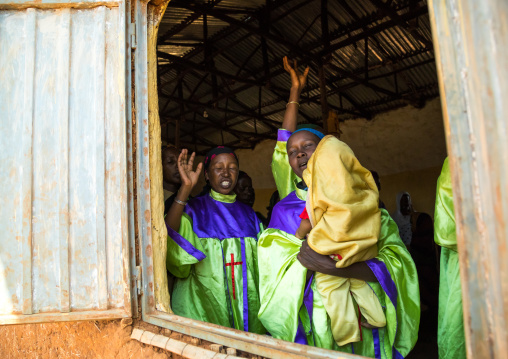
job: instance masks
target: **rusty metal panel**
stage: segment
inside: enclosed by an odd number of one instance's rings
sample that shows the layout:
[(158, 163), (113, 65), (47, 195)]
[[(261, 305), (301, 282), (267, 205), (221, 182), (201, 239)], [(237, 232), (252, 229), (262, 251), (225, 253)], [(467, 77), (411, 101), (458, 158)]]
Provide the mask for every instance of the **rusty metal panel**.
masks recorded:
[[(0, 11), (0, 164), (1, 187), (0, 224), (3, 230), (0, 234), (0, 323), (11, 323), (122, 317), (131, 313), (129, 261), (127, 171), (126, 164), (126, 86), (125, 3), (118, 6), (95, 6), (87, 1), (85, 8), (69, 8), (75, 4), (58, 2), (65, 8), (6, 10)], [(6, 0), (0, 6), (6, 7)]]

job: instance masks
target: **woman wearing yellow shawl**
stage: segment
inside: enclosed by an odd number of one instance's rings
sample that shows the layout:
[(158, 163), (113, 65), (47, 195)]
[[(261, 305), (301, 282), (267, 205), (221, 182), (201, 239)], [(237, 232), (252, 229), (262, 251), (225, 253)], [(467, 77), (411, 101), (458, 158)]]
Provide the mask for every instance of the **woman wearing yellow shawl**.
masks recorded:
[[(284, 131), (280, 129), (272, 163), (272, 169), (281, 200), (274, 208), (269, 226), (260, 237), (258, 244), (258, 258), (261, 307), (258, 316), (269, 333), (279, 339), (378, 358), (403, 358), (410, 352), (416, 342), (419, 324), (420, 312), (418, 281), (415, 267), (410, 255), (400, 239), (396, 225), (385, 210), (381, 210), (380, 220), (381, 224), (377, 242), (378, 254), (374, 259), (355, 263), (343, 268), (336, 268), (337, 262), (328, 256), (317, 253), (295, 236), (301, 221), (299, 216), (304, 209), (308, 193), (304, 182), (300, 180), (310, 158), (319, 144), (319, 137), (308, 131), (302, 131), (293, 135), (291, 148), (287, 147), (287, 140), (296, 127), (299, 95), (305, 83), (308, 70), (301, 75), (284, 59), (285, 68), (291, 75), (293, 85), (283, 124)], [(323, 273), (344, 278), (353, 278), (366, 281), (379, 300), (386, 318), (386, 326), (382, 328), (370, 328), (362, 322), (361, 341), (341, 346), (337, 345), (332, 334), (331, 322), (317, 288), (313, 272)]]
[[(307, 187), (306, 210), (296, 236), (302, 240), (308, 232), (307, 243), (317, 253), (330, 256), (337, 261), (336, 268), (344, 268), (354, 263), (374, 259), (378, 253), (377, 244), (380, 227), (380, 212), (378, 208), (379, 197), (377, 187), (370, 172), (361, 165), (351, 149), (343, 142), (330, 135), (323, 137), (318, 131), (312, 132), (321, 139), (315, 151), (307, 162), (306, 168), (303, 172), (303, 179)], [(331, 328), (336, 343), (340, 346), (362, 340), (352, 296), (356, 300), (367, 323), (374, 327), (385, 327), (386, 320), (380, 303), (375, 294), (365, 281), (352, 278), (343, 278), (322, 273), (315, 273), (316, 285), (331, 321)], [(291, 138), (301, 131), (314, 131), (303, 128), (294, 132), (288, 141), (288, 148), (293, 149)], [(311, 224), (312, 230), (307, 226), (307, 221)]]

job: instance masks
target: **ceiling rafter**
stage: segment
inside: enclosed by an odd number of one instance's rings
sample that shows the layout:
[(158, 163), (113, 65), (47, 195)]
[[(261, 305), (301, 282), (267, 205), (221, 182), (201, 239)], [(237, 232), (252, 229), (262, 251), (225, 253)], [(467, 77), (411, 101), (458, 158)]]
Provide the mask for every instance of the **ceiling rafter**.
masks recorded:
[[(429, 52), (431, 50), (425, 49), (421, 49), (421, 50), (406, 54), (400, 57), (387, 59), (384, 63), (375, 64), (371, 64), (372, 67), (377, 69), (389, 66), (393, 63), (396, 63), (416, 57)], [(391, 72), (375, 76), (371, 78), (371, 81), (392, 76), (396, 73), (409, 70), (413, 68), (434, 62), (434, 60), (427, 60), (427, 61), (407, 66)], [(329, 78), (329, 83), (334, 83), (349, 78), (352, 76), (357, 76), (365, 72), (364, 67), (345, 74), (336, 75)], [(359, 83), (350, 83), (339, 87), (333, 86), (334, 88), (328, 92), (329, 95), (342, 92), (355, 86), (359, 85)], [(262, 108), (274, 105), (279, 102), (284, 102), (287, 100), (283, 97), (279, 95), (278, 99), (262, 105)], [(302, 95), (302, 103), (311, 102), (318, 99), (319, 95), (306, 99)], [(318, 84), (313, 86), (307, 85), (306, 91), (311, 91), (316, 89), (320, 86)], [(276, 86), (271, 86), (270, 90), (283, 91), (287, 91), (287, 89), (279, 88)], [(361, 115), (362, 112), (357, 109), (357, 113), (350, 111), (345, 111), (356, 116)], [(281, 108), (280, 110), (270, 113), (270, 115), (283, 111), (286, 108)], [(311, 122), (311, 120), (308, 116), (304, 116), (307, 121)], [(257, 108), (250, 108), (251, 111), (255, 111)], [(170, 110), (167, 112), (171, 112), (175, 110)], [(352, 102), (345, 97), (350, 103)], [(191, 113), (192, 111), (187, 112)]]
[(206, 8), (201, 5), (189, 2), (187, 3), (178, 3), (178, 6), (191, 10), (197, 13), (206, 14), (210, 15), (231, 25), (234, 25), (251, 33), (280, 44), (286, 47), (291, 51), (293, 51), (304, 59), (308, 56), (306, 52), (297, 45), (292, 43), (279, 35), (276, 35), (267, 31), (262, 31), (257, 27), (251, 25), (244, 21), (235, 19), (235, 18), (225, 14), (218, 10), (210, 8)]
[[(339, 23), (336, 4), (325, 0), (312, 0), (266, 1), (265, 5), (255, 9), (219, 6), (173, 0), (169, 6), (187, 9), (198, 19), (202, 16), (205, 24), (212, 17), (229, 25), (209, 37), (205, 29), (202, 41), (191, 35), (179, 41), (168, 38), (161, 40), (171, 46), (188, 45), (196, 39), (196, 47), (180, 57), (158, 51), (161, 61), (171, 63), (159, 66), (160, 73), (164, 73), (160, 94), (169, 101), (161, 102), (161, 117), (165, 122), (180, 117), (182, 139), (193, 137), (198, 146), (209, 147), (210, 143), (195, 136), (206, 138), (206, 128), (231, 134), (235, 140), (221, 138), (222, 142), (241, 147), (274, 136), (275, 129), (280, 126), (280, 114), (286, 107), (278, 104), (287, 102), (286, 79), (279, 76), (285, 72), (281, 65), (280, 50), (298, 58), (300, 64), (316, 66), (323, 62), (323, 72), (327, 69), (326, 84), (321, 86), (323, 93), (316, 95), (318, 84), (313, 74), (300, 102), (311, 106), (302, 106), (300, 114), (307, 122), (322, 123), (326, 116), (317, 116), (317, 105), (328, 102), (331, 109), (341, 114), (340, 119), (363, 117), (368, 119), (380, 111), (378, 102), (400, 106), (404, 102), (420, 108), (427, 98), (435, 93), (422, 87), (422, 74), (436, 69), (432, 67), (416, 68), (432, 63), (432, 42), (428, 34), (428, 20), (419, 18), (429, 12), (425, 0), (393, 2), (382, 0), (359, 0), (358, 7), (350, 5), (352, 0), (339, 0), (339, 5), (349, 16), (349, 22)], [(295, 12), (293, 20), (305, 13), (304, 6), (321, 6), (321, 12), (301, 24), (303, 33), (289, 35), (284, 27), (272, 25)], [(238, 56), (230, 48), (249, 38), (249, 50)], [(392, 45), (402, 40), (401, 35), (409, 39), (410, 48), (401, 45), (393, 50)], [(259, 134), (257, 125), (261, 122), (264, 133)], [(337, 60), (344, 53), (349, 62)], [(215, 78), (221, 78), (221, 85), (217, 86)], [(357, 47), (360, 42), (361, 48), (352, 51), (352, 45)], [(181, 90), (182, 82), (186, 92), (184, 97)], [(189, 114), (194, 114), (194, 121), (189, 119)], [(166, 88), (173, 83), (172, 91)], [(307, 36), (313, 40), (302, 41)], [(415, 57), (404, 64), (400, 62)], [(209, 113), (205, 117), (205, 108)]]
[[(159, 43), (163, 43), (186, 28), (190, 25), (202, 15), (195, 12), (191, 14), (179, 24), (174, 26), (165, 33), (161, 35), (159, 35), (158, 40)], [(217, 0), (210, 2), (212, 3), (205, 5), (211, 8), (213, 7), (222, 1), (223, 0)]]

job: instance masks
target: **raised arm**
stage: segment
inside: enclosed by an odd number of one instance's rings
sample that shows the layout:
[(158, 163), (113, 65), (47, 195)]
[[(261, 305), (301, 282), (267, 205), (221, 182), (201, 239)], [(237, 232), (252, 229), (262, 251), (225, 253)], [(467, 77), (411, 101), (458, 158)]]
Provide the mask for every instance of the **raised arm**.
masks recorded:
[(309, 70), (308, 66), (301, 75), (298, 69), (296, 59), (293, 63), (293, 68), (289, 63), (287, 56), (283, 58), (284, 69), (291, 75), (291, 85), (290, 94), (287, 107), (285, 113), (282, 128), (291, 132), (296, 131), (298, 110), (299, 108), (300, 95), (306, 83)]
[(185, 205), (192, 190), (198, 181), (199, 176), (202, 168), (202, 163), (198, 164), (195, 171), (193, 171), (193, 165), (195, 157), (194, 151), (188, 160), (188, 149), (183, 149), (178, 158), (178, 168), (181, 178), (182, 183), (174, 201), (170, 208), (165, 220), (166, 224), (175, 231), (178, 232), (180, 228), (181, 219)]

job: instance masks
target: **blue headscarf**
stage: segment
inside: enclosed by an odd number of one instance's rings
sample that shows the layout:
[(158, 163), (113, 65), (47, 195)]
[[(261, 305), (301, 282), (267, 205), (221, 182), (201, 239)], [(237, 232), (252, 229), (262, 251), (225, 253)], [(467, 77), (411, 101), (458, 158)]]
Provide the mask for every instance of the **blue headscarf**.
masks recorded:
[(298, 129), (291, 134), (291, 136), (298, 132), (305, 131), (309, 132), (317, 136), (320, 140), (324, 138), (325, 136), (323, 133), (318, 130), (312, 128), (304, 127), (306, 128), (302, 128)]

